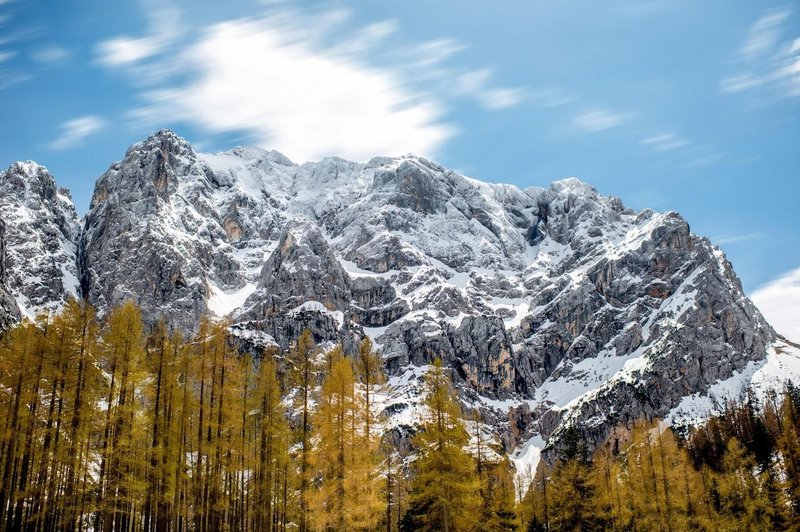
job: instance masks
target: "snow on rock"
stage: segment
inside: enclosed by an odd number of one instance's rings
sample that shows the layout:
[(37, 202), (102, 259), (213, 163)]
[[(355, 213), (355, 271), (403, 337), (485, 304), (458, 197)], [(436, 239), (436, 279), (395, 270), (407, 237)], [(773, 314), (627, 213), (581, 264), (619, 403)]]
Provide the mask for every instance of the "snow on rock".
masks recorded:
[(534, 436), (516, 449), (510, 456), (510, 458), (515, 467), (515, 486), (518, 500), (522, 500), (533, 481), (541, 458), (541, 453), (545, 446), (545, 441), (539, 436)]
[(77, 297), (80, 292), (78, 279), (77, 250), (79, 231), (77, 215), (67, 189), (58, 189), (53, 177), (46, 168), (31, 161), (13, 163), (8, 169), (0, 173), (0, 217), (5, 223), (6, 265), (6, 284), (23, 314), (32, 319), (39, 313), (56, 309), (70, 297)]
[(25, 313), (56, 308), (69, 296), (81, 293), (101, 311), (133, 297), (151, 320), (164, 315), (189, 333), (204, 313), (231, 317), (231, 333), (253, 352), (275, 344), (285, 348), (306, 328), (319, 343), (341, 342), (352, 353), (366, 334), (381, 351), (390, 375), (390, 390), (382, 400), (390, 428), (419, 420), (420, 369), (439, 357), (452, 371), (464, 402), (485, 410), (495, 430), (508, 432), (510, 412), (528, 408), (524, 421), (516, 418), (514, 435), (501, 438), (524, 464), (555, 447), (564, 428), (576, 423), (591, 444), (600, 441), (614, 425), (643, 416), (663, 416), (712, 394), (724, 383), (732, 390), (768, 382), (796, 366), (789, 347), (778, 348), (774, 331), (747, 298), (727, 258), (674, 212), (635, 211), (573, 177), (542, 188), (483, 183), (416, 156), (376, 157), (362, 164), (335, 157), (298, 165), (277, 152), (242, 146), (219, 154), (198, 153), (173, 131), (163, 130), (134, 145), (98, 179), (82, 232), (67, 193), (56, 189), (51, 175), (33, 163), (18, 163), (0, 175), (0, 218), (6, 222), (7, 264), (5, 284)]
[(330, 315), (336, 322), (340, 330), (344, 323), (344, 314), (340, 311), (331, 311), (319, 301), (307, 301), (288, 311), (288, 315), (295, 316), (304, 312), (315, 312)]
[(766, 359), (751, 362), (741, 371), (726, 379), (715, 382), (705, 392), (693, 394), (683, 398), (678, 406), (673, 409), (665, 419), (667, 423), (677, 426), (689, 426), (698, 424), (710, 416), (721, 414), (728, 402), (745, 399), (748, 391), (754, 392), (757, 399), (764, 400), (772, 391), (780, 395), (788, 382), (800, 383), (800, 347), (779, 340), (771, 346)]
[(247, 298), (256, 290), (256, 283), (246, 283), (242, 288), (225, 291), (214, 285), (209, 286), (211, 294), (207, 302), (207, 307), (209, 311), (218, 317), (224, 317), (228, 316), (242, 305)]

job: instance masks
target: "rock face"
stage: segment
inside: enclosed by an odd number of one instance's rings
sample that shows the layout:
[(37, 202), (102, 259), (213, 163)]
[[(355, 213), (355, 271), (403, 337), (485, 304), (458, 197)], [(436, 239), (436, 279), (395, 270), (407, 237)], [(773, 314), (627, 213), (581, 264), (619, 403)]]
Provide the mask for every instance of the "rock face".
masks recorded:
[(77, 216), (68, 191), (57, 187), (53, 177), (45, 168), (30, 161), (13, 163), (8, 169), (0, 173), (0, 217), (5, 223), (6, 265), (6, 285), (15, 298), (20, 310), (27, 316), (32, 317), (41, 312), (57, 309), (69, 297), (78, 297), (77, 243), (79, 232)]
[[(576, 179), (559, 180), (545, 189), (481, 183), (419, 157), (375, 158), (363, 164), (332, 158), (297, 166), (279, 153), (243, 147), (215, 155), (198, 153), (172, 131), (160, 131), (132, 148), (99, 179), (79, 238), (73, 210), (45, 170), (30, 163), (19, 163), (0, 176), (3, 193), (0, 215), (9, 225), (8, 288), (25, 308), (53, 308), (69, 295), (79, 277), (82, 294), (101, 311), (132, 297), (152, 320), (163, 316), (190, 332), (203, 314), (231, 317), (231, 331), (243, 347), (258, 352), (269, 343), (286, 347), (307, 327), (318, 342), (341, 342), (351, 353), (365, 334), (371, 337), (382, 353), (394, 382), (415, 390), (408, 380), (437, 357), (449, 366), (468, 407), (483, 409), (510, 449), (528, 440), (557, 445), (560, 432), (576, 423), (591, 442), (599, 441), (613, 425), (645, 415), (674, 418), (679, 409), (732, 381), (740, 389), (776, 356), (778, 337), (747, 298), (727, 259), (706, 239), (695, 235), (677, 213), (635, 212)], [(390, 419), (414, 402), (408, 398), (386, 406)], [(21, 239), (22, 229), (36, 238)]]
[(0, 219), (0, 333), (18, 320), (20, 316), (16, 302), (9, 291), (6, 282), (6, 270), (5, 263), (6, 255), (5, 232), (5, 223)]

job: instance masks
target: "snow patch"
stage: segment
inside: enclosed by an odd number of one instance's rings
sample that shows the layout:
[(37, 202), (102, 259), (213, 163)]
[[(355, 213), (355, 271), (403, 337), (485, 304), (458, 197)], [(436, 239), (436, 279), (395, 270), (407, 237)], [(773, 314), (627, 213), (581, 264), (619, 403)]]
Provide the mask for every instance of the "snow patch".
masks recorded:
[(237, 309), (241, 307), (249, 296), (254, 293), (257, 287), (256, 283), (249, 283), (238, 289), (230, 291), (224, 291), (214, 284), (209, 283), (209, 290), (211, 294), (207, 302), (207, 307), (210, 312), (220, 318), (228, 316)]
[(541, 453), (545, 446), (545, 442), (540, 435), (535, 435), (522, 445), (518, 446), (510, 456), (510, 459), (515, 467), (515, 486), (518, 500), (522, 500), (533, 481), (537, 468), (541, 458)]

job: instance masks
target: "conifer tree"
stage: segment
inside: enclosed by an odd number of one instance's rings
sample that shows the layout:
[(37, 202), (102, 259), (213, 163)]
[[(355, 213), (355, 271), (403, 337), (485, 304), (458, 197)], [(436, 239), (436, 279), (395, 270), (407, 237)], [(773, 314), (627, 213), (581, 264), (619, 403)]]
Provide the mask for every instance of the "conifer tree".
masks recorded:
[(366, 406), (364, 410), (365, 416), (366, 431), (370, 433), (372, 423), (371, 400), (371, 396), (374, 386), (386, 382), (386, 376), (383, 367), (383, 361), (378, 353), (374, 350), (373, 345), (369, 337), (365, 336), (360, 345), (358, 356), (355, 363), (358, 380), (364, 385), (365, 393)]
[(309, 492), (310, 476), (309, 457), (311, 450), (310, 400), (312, 391), (316, 383), (317, 370), (315, 360), (317, 350), (310, 331), (306, 329), (300, 335), (290, 351), (289, 356), (289, 362), (292, 378), (292, 382), (298, 389), (298, 399), (301, 416), (300, 426), (298, 430), (300, 447), (299, 466), (300, 483), (298, 496), (300, 504), (299, 513), (299, 531), (304, 532), (309, 529), (308, 516), (310, 512), (309, 503)]
[(374, 528), (383, 511), (376, 478), (374, 477), (376, 441), (366, 430), (365, 401), (355, 390), (355, 378), (351, 362), (340, 355), (333, 363), (332, 371), (323, 383), (319, 407), (315, 415), (315, 435), (316, 447), (313, 461), (316, 467), (315, 520), (317, 528), (340, 530), (365, 530)]
[(415, 442), (419, 455), (414, 465), (415, 474), (412, 483), (409, 506), (403, 521), (403, 530), (440, 530), (445, 532), (472, 530), (476, 527), (475, 517), (479, 512), (480, 501), (479, 486), (474, 459), (464, 449), (469, 441), (449, 380), (443, 369), (441, 361), (437, 360), (426, 376), (427, 394), (425, 402), (428, 413)]
[(281, 465), (287, 462), (287, 430), (284, 408), (281, 401), (281, 393), (276, 361), (278, 354), (277, 348), (271, 347), (266, 349), (260, 363), (258, 386), (258, 393), (260, 397), (260, 412), (258, 460), (255, 508), (256, 520), (255, 529), (271, 532), (277, 528), (278, 522), (277, 517), (280, 504), (280, 481)]

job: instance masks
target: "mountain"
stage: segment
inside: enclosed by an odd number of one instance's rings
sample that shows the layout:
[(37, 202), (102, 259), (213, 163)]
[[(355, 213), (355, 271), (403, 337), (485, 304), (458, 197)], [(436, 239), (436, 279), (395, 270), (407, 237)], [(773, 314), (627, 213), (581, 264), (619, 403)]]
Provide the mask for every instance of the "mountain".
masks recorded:
[(389, 427), (400, 430), (413, 422), (418, 404), (420, 368), (439, 357), (450, 367), (467, 409), (479, 408), (522, 468), (538, 459), (540, 448), (557, 446), (562, 430), (575, 423), (593, 445), (603, 439), (614, 425), (644, 416), (660, 416), (675, 424), (707, 415), (717, 399), (737, 394), (750, 385), (767, 389), (800, 372), (800, 350), (777, 335), (745, 295), (729, 261), (708, 239), (693, 234), (687, 222), (674, 212), (634, 211), (575, 178), (558, 181), (545, 188), (526, 188), (475, 181), (420, 157), (374, 158), (363, 164), (336, 158), (298, 165), (276, 152), (247, 147), (216, 154), (199, 153), (171, 131), (163, 130), (133, 146), (97, 180), (89, 211), (79, 225), (67, 193), (57, 189), (49, 172), (33, 163), (16, 163), (0, 176), (0, 218), (6, 222), (7, 288), (25, 314), (58, 307), (69, 295), (81, 294), (101, 312), (132, 297), (152, 321), (162, 316), (190, 333), (204, 314), (230, 317), (232, 336), (245, 348), (257, 352), (267, 344), (287, 346), (307, 327), (318, 342), (340, 342), (351, 352), (365, 334), (374, 339), (392, 376), (389, 389), (380, 399)]
[(6, 268), (6, 285), (15, 299), (20, 311), (30, 318), (41, 312), (58, 309), (69, 297), (76, 297), (80, 294), (78, 285), (77, 242), (80, 231), (77, 215), (68, 190), (58, 188), (53, 177), (47, 169), (31, 161), (13, 163), (7, 170), (0, 172), (0, 218), (5, 222)]
[(15, 300), (10, 292), (7, 284), (6, 265), (5, 223), (0, 218), (0, 331), (4, 330), (20, 319), (19, 309)]

